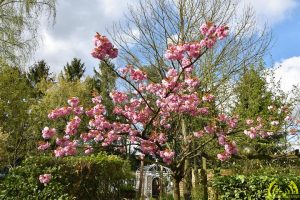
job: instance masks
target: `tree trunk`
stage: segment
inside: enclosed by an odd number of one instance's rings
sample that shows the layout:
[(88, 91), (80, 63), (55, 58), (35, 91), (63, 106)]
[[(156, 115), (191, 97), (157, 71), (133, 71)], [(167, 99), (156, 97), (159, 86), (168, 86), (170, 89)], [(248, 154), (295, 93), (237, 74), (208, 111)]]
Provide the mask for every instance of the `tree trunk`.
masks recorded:
[(204, 200), (208, 200), (208, 192), (207, 177), (207, 173), (206, 169), (207, 171), (206, 164), (206, 158), (202, 156), (201, 155), (202, 160), (201, 161), (201, 183), (203, 194), (202, 199)]
[(199, 189), (200, 184), (199, 175), (199, 166), (197, 160), (198, 162), (198, 158), (196, 157), (194, 157), (193, 169), (194, 181), (195, 179), (194, 183), (194, 187), (197, 189)]
[[(186, 200), (190, 200), (191, 198), (192, 182), (191, 171), (191, 167), (190, 160), (187, 158), (184, 163), (184, 178), (183, 187), (184, 199)], [(184, 119), (181, 119), (181, 125), (184, 142), (185, 148), (188, 148), (190, 151), (190, 148), (187, 139), (187, 130), (186, 126), (185, 121)]]
[(180, 187), (179, 186), (180, 180), (179, 180), (175, 178), (173, 178), (173, 182), (174, 186), (173, 193), (174, 200), (180, 200)]
[(159, 199), (162, 200), (163, 200), (164, 194), (164, 187), (165, 185), (163, 175), (163, 168), (164, 167), (160, 166), (160, 180), (159, 178), (160, 182), (159, 186), (160, 184), (159, 188), (160, 187)]
[(143, 183), (144, 177), (143, 173), (144, 175), (144, 160), (145, 159), (141, 158), (140, 170), (139, 185), (138, 194), (137, 199), (145, 200), (144, 199), (144, 190), (143, 190), (144, 188)]
[(186, 159), (185, 162), (185, 172), (183, 190), (184, 199), (187, 200), (191, 200), (192, 194), (191, 196), (192, 186), (192, 177), (191, 164), (189, 159)]

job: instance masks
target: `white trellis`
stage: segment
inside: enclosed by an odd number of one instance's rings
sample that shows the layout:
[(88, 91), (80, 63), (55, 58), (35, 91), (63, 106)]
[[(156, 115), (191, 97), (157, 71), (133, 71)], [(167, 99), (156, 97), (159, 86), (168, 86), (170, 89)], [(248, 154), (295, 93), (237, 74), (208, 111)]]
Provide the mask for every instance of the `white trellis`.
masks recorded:
[[(148, 165), (144, 167), (143, 174), (143, 186), (142, 190), (145, 198), (148, 199), (152, 197), (155, 197), (154, 190), (156, 190), (152, 187), (155, 185), (155, 181), (158, 181), (163, 183), (163, 189), (165, 193), (169, 193), (172, 192), (173, 186), (171, 174), (172, 173), (170, 169), (161, 165), (155, 164), (151, 164), (153, 165)], [(139, 187), (140, 181), (140, 170), (139, 168), (136, 172), (136, 189), (140, 188)], [(159, 179), (163, 178), (162, 179), (162, 180)]]

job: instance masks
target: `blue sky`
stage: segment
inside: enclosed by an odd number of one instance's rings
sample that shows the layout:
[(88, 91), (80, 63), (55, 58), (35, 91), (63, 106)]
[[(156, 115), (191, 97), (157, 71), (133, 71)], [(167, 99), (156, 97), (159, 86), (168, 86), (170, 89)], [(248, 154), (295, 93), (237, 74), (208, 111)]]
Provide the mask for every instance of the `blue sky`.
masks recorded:
[[(47, 63), (51, 66), (51, 70), (56, 73), (60, 72), (65, 64), (70, 61), (75, 57), (81, 58), (86, 65), (88, 74), (91, 74), (93, 68), (98, 62), (90, 56), (90, 52), (93, 47), (91, 41), (95, 32), (106, 33), (106, 30), (111, 28), (112, 23), (122, 19), (123, 14), (127, 12), (127, 5), (135, 0), (58, 0), (56, 24), (52, 27), (46, 26), (46, 23), (42, 23), (41, 33), (42, 39), (40, 46), (33, 59), (32, 63), (41, 59), (45, 59)], [(266, 55), (266, 62), (269, 67), (274, 67), (282, 66), (275, 72), (275, 76), (282, 79), (282, 85), (285, 90), (291, 89), (293, 84), (300, 84), (299, 76), (300, 74), (300, 15), (298, 11), (300, 8), (300, 0), (238, 0), (242, 6), (251, 5), (256, 13), (258, 25), (266, 23), (273, 31), (273, 46), (270, 52), (271, 57)]]
[(291, 16), (289, 16), (284, 20), (281, 21), (277, 23), (272, 27), (273, 31), (273, 35), (274, 39), (273, 44), (273, 48), (271, 49), (271, 53), (275, 61), (280, 61), (280, 60), (295, 56), (300, 56), (300, 38), (299, 40), (300, 34), (300, 13), (299, 11), (300, 7), (298, 4), (291, 12)]

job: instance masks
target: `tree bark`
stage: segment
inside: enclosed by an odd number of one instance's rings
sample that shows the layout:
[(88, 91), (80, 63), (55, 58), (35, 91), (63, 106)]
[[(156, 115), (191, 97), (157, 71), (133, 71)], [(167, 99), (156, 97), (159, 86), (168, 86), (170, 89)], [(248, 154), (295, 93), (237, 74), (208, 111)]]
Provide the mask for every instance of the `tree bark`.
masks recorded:
[(184, 186), (183, 190), (184, 192), (184, 199), (187, 200), (191, 200), (192, 196), (191, 194), (192, 188), (192, 174), (190, 161), (188, 158), (185, 162), (185, 169)]
[(195, 179), (194, 183), (194, 187), (196, 190), (199, 189), (200, 184), (199, 175), (199, 168), (198, 161), (198, 157), (195, 156), (193, 162), (193, 169), (194, 181)]
[(203, 194), (202, 199), (204, 200), (208, 200), (208, 190), (207, 179), (207, 175), (206, 158), (202, 156), (201, 155), (202, 160), (201, 161), (201, 183)]
[(141, 158), (140, 171), (139, 184), (138, 195), (137, 199), (145, 200), (144, 199), (144, 189), (143, 191), (144, 187), (143, 185), (144, 175), (143, 177), (144, 171), (143, 172), (144, 168), (144, 160), (145, 159)]
[(179, 186), (180, 180), (176, 178), (173, 178), (173, 182), (174, 186), (173, 193), (174, 200), (180, 200), (180, 187)]

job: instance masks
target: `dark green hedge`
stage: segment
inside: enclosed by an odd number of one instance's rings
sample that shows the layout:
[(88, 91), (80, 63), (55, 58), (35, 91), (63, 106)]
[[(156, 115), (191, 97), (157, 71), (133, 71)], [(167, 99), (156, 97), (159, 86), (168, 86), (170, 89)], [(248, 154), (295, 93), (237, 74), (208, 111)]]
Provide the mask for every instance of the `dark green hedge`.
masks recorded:
[[(18, 167), (11, 170), (4, 180), (1, 180), (0, 185), (0, 199), (31, 199), (44, 200), (58, 199), (62, 200), (77, 199), (82, 200), (99, 199), (103, 200), (108, 199), (121, 199), (121, 197), (129, 194), (124, 194), (124, 192), (133, 192), (133, 190), (126, 184), (132, 177), (130, 173), (130, 167), (128, 162), (116, 156), (101, 154), (83, 157), (77, 157), (57, 158), (44, 156), (38, 157), (29, 157)], [(52, 174), (52, 179), (50, 183), (45, 186), (39, 182), (38, 178), (40, 174), (43, 174), (48, 173)]]
[[(293, 192), (298, 189), (300, 193), (300, 176), (286, 175), (276, 175), (278, 176), (270, 175), (260, 175), (262, 176), (256, 175), (249, 176), (239, 175), (234, 176), (219, 176), (214, 178), (212, 182), (213, 182), (213, 186), (218, 192), (219, 199), (226, 200), (244, 200), (242, 199), (248, 200), (273, 199), (283, 197), (288, 191), (292, 191), (290, 187), (298, 186), (296, 187), (298, 188), (293, 188)], [(268, 195), (268, 191), (269, 189), (272, 196)], [(295, 184), (291, 184), (292, 180)]]

